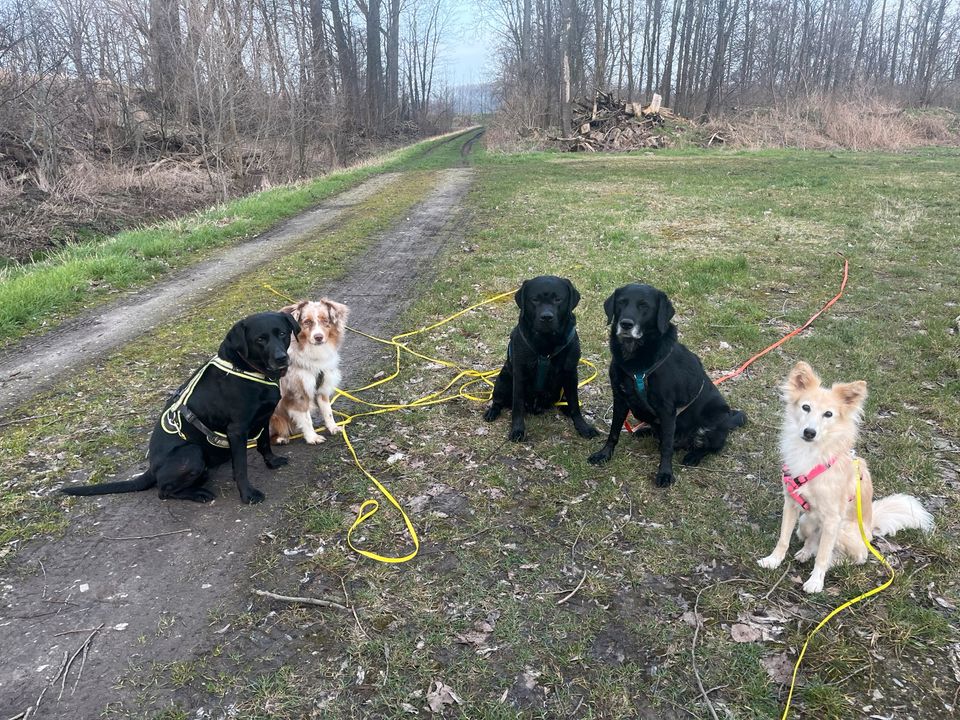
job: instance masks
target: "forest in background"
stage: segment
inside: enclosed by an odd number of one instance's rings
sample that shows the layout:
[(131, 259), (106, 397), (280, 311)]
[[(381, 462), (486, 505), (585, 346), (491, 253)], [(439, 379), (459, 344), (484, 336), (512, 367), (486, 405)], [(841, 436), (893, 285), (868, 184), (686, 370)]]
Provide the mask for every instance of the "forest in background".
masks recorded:
[[(477, 26), (455, 27), (454, 15), (466, 7), (458, 0), (0, 0), (0, 247), (6, 259), (21, 260), (59, 245), (136, 223), (171, 216), (274, 184), (314, 176), (387, 148), (464, 123), (457, 113), (497, 108), (488, 138), (496, 146), (572, 132), (578, 97), (589, 104), (601, 89), (624, 101), (648, 102), (655, 92), (686, 123), (677, 133), (697, 125), (705, 134), (686, 132), (686, 142), (774, 145), (895, 149), (920, 144), (957, 142), (960, 126), (956, 113), (906, 115), (903, 108), (956, 107), (960, 104), (960, 0), (482, 0), (466, 14)], [(443, 73), (444, 50), (472, 34), (496, 38), (496, 53), (489, 67), (476, 67), (473, 85), (452, 88)]]
[(655, 92), (680, 116), (705, 120), (752, 108), (831, 97), (872, 95), (910, 106), (946, 105), (956, 108), (960, 102), (960, 0), (487, 0), (491, 25), (500, 31), (501, 64), (498, 75), (504, 110), (516, 126), (571, 128), (571, 100), (581, 97), (592, 98), (597, 89), (613, 91), (627, 100), (648, 100)]
[(453, 103), (437, 74), (440, 40), (451, 24), (443, 0), (0, 0), (0, 246), (16, 257), (35, 245), (48, 246), (121, 227), (131, 220), (170, 216), (273, 184), (316, 175), (405, 142), (451, 128)]

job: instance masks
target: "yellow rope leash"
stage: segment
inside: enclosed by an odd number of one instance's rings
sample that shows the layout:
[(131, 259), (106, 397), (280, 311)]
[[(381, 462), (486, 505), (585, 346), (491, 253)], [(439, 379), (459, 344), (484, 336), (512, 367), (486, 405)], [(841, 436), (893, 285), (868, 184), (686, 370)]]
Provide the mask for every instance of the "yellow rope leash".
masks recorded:
[(809, 644), (813, 637), (835, 616), (847, 608), (878, 593), (887, 588), (893, 583), (896, 574), (889, 562), (876, 550), (867, 537), (863, 525), (861, 495), (861, 478), (859, 458), (854, 458), (858, 527), (862, 540), (870, 551), (889, 572), (889, 578), (882, 584), (846, 602), (832, 610), (807, 636), (794, 667), (788, 696), (781, 720), (786, 720), (791, 704), (799, 668)]
[[(515, 289), (493, 296), (459, 311), (430, 325), (384, 339), (348, 326), (349, 331), (373, 341), (395, 347), (395, 367), (392, 373), (359, 388), (350, 390), (337, 389), (331, 404), (341, 397), (371, 409), (353, 414), (337, 413), (342, 420), (338, 422), (346, 445), (356, 466), (375, 486), (380, 493), (400, 512), (414, 547), (413, 551), (401, 557), (386, 556), (356, 547), (352, 540), (353, 532), (379, 511), (379, 501), (367, 498), (359, 508), (357, 518), (347, 532), (347, 543), (352, 550), (366, 557), (385, 563), (403, 563), (415, 557), (419, 550), (419, 539), (411, 520), (399, 503), (384, 485), (365, 468), (349, 437), (347, 426), (355, 419), (408, 409), (429, 407), (461, 398), (474, 402), (487, 402), (491, 399), (494, 381), (500, 370), (478, 370), (463, 367), (446, 359), (433, 357), (412, 349), (402, 340), (426, 333), (449, 323), (478, 308), (514, 296)], [(388, 383), (398, 377), (402, 370), (402, 353), (457, 371), (456, 375), (440, 389), (405, 403), (377, 403), (358, 397), (360, 393)], [(596, 366), (582, 357), (580, 362), (592, 370), (591, 375), (578, 383), (581, 388), (596, 378), (598, 373)], [(296, 302), (266, 283), (263, 288), (290, 302)], [(487, 386), (477, 391), (471, 390), (478, 383)], [(557, 405), (564, 406), (562, 399)], [(291, 438), (301, 437), (292, 434)]]

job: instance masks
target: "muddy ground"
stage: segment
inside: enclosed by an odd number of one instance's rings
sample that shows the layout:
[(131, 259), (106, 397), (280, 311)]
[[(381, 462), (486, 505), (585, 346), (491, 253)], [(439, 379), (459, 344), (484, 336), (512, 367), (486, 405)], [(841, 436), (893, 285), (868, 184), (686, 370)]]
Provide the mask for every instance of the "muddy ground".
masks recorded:
[[(217, 470), (212, 483), (219, 497), (212, 505), (160, 502), (153, 492), (96, 498), (59, 541), (29, 543), (0, 579), (0, 647), (4, 647), (0, 684), (0, 718), (91, 718), (132, 698), (133, 690), (119, 681), (134, 668), (195, 656), (216, 644), (224, 630), (209, 625), (212, 606), (234, 613), (250, 603), (248, 562), (263, 533), (276, 525), (286, 499), (297, 490), (317, 482), (308, 459), (318, 449), (300, 444), (283, 451), (292, 462), (278, 471), (268, 471), (256, 455), (250, 454), (251, 481), (266, 492), (267, 502), (254, 506), (240, 505), (228, 470)], [(249, 265), (296, 242), (298, 235), (335, 220), (344, 208), (388, 187), (396, 178), (382, 175), (259, 238), (144, 292), (55, 331), (57, 343), (30, 341), (2, 361), (2, 408), (57, 380), (72, 367), (90, 362), (121, 343), (129, 342), (218, 285), (229, 281)], [(404, 222), (380, 236), (339, 283), (314, 290), (347, 303), (368, 331), (388, 335), (409, 301), (411, 288), (431, 273), (434, 255), (459, 232), (461, 201), (471, 182), (471, 171), (465, 167), (443, 171), (438, 185)], [(342, 365), (346, 385), (365, 378), (364, 372), (384, 351), (352, 335)], [(461, 138), (466, 156), (476, 137)], [(131, 312), (142, 319), (137, 324), (123, 321)], [(68, 348), (67, 354), (48, 349), (51, 345)]]

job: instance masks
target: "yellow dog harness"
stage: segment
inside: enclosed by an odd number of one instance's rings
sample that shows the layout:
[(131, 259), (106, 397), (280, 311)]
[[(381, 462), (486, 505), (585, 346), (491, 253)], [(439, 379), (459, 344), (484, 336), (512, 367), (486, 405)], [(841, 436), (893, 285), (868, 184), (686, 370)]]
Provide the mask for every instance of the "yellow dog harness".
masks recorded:
[[(163, 413), (160, 423), (163, 430), (169, 434), (179, 435), (184, 440), (188, 439), (184, 433), (182, 427), (184, 419), (205, 435), (210, 444), (223, 449), (229, 449), (229, 440), (225, 434), (211, 429), (201, 421), (187, 405), (192, 393), (207, 369), (212, 366), (217, 368), (225, 373), (255, 382), (276, 387), (279, 391), (279, 381), (271, 380), (261, 373), (246, 371), (238, 368), (232, 363), (218, 356), (214, 356), (211, 360), (199, 369), (183, 388), (173, 404)], [(248, 439), (248, 443), (258, 440), (263, 431), (262, 427), (256, 435)]]

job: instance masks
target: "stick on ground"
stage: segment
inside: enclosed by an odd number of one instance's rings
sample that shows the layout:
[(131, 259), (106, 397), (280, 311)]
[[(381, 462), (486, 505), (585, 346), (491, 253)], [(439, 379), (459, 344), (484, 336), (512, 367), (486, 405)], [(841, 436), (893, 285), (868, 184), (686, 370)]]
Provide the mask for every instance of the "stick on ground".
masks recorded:
[(333, 601), (315, 598), (288, 596), (281, 595), (266, 591), (255, 589), (251, 591), (257, 595), (284, 602), (312, 605), (332, 608), (349, 611), (349, 607)]

